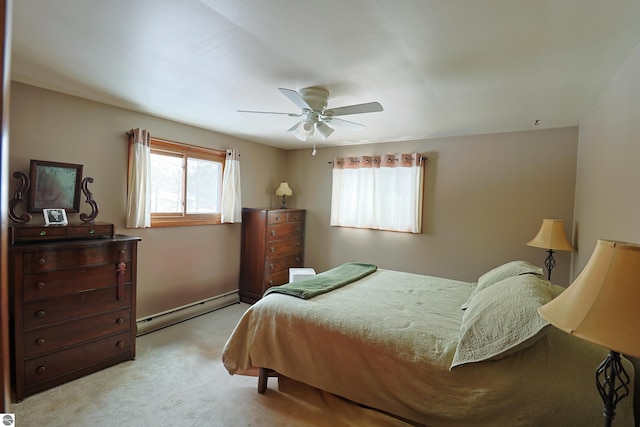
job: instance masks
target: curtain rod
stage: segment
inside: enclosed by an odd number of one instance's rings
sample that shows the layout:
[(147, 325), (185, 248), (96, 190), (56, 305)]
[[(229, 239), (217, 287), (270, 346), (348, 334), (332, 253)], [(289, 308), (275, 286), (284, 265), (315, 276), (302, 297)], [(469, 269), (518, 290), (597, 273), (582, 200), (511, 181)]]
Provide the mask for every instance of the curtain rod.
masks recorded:
[[(421, 156), (420, 159), (421, 161), (425, 161), (428, 160), (428, 157), (424, 156)], [(328, 161), (328, 164), (333, 164), (333, 161)], [(360, 162), (359, 160), (355, 160), (352, 162)], [(398, 161), (394, 159), (393, 161)], [(356, 156), (354, 157), (358, 157), (360, 156)], [(375, 156), (370, 156), (373, 157)]]

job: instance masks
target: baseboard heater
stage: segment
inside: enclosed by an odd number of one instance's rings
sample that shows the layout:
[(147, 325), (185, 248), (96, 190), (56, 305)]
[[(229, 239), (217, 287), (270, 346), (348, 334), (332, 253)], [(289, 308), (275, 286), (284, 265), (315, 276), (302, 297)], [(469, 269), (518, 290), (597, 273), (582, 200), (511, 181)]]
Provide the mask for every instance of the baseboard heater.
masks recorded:
[(137, 330), (137, 336), (141, 336), (158, 330), (181, 322), (239, 302), (238, 291), (227, 293), (202, 300), (149, 316), (142, 318), (136, 320)]

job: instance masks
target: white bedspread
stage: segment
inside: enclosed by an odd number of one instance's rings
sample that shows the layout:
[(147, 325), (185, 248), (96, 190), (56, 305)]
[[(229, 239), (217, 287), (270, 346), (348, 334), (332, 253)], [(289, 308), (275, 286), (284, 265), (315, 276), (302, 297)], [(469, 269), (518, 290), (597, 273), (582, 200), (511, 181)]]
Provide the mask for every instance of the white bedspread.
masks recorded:
[[(225, 346), (222, 357), (225, 366), (232, 375), (257, 367), (270, 368), (285, 376), (357, 402), (398, 416), (418, 424), (437, 426), (555, 425), (569, 426), (601, 425), (602, 404), (594, 383), (595, 368), (606, 356), (607, 350), (589, 344), (553, 328), (533, 346), (501, 360), (469, 364), (449, 370), (456, 348), (463, 311), (459, 308), (472, 292), (473, 284), (428, 276), (385, 270), (379, 270), (359, 281), (309, 300), (278, 294), (270, 294), (248, 309)], [(619, 403), (615, 426), (633, 426), (632, 396)], [(632, 365), (625, 360), (625, 368), (633, 374)]]

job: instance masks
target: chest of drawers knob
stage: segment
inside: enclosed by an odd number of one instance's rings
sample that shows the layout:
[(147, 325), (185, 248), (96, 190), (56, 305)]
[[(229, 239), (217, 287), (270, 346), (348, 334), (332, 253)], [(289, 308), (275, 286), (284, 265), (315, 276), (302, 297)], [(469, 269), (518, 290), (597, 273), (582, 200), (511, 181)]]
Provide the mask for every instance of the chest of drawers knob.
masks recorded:
[(120, 317), (116, 319), (116, 324), (120, 325), (124, 323), (124, 319), (121, 317)]
[(45, 311), (43, 310), (39, 310), (35, 312), (35, 316), (39, 318), (43, 318), (45, 315)]
[(36, 373), (41, 374), (45, 373), (46, 371), (46, 367), (44, 366), (40, 366), (36, 368)]
[(44, 265), (46, 263), (46, 259), (42, 258), (41, 257), (38, 261), (39, 266), (40, 265)]
[(43, 338), (39, 338), (36, 340), (36, 344), (39, 346), (41, 346), (45, 344), (45, 339)]
[(45, 287), (45, 283), (43, 282), (38, 282), (36, 286), (39, 289), (43, 289)]
[(119, 348), (124, 348), (125, 344), (124, 341), (119, 341), (116, 343), (116, 347)]

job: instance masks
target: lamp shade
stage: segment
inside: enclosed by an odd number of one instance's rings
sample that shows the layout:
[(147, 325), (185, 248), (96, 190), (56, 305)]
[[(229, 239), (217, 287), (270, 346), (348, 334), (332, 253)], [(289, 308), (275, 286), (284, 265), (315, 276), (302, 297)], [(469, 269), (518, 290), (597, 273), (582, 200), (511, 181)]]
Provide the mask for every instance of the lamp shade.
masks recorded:
[(561, 294), (553, 300), (538, 309), (539, 314), (557, 328), (590, 342), (629, 356), (640, 357), (640, 262), (640, 245), (635, 244), (602, 240), (598, 240), (594, 252), (584, 269), (572, 284)]
[(287, 182), (283, 181), (280, 185), (276, 191), (276, 196), (290, 196), (292, 195), (292, 191)]
[(553, 219), (543, 219), (543, 222), (536, 236), (526, 244), (529, 246), (547, 249), (565, 251), (573, 251), (573, 248), (567, 239), (564, 229), (564, 221)]

